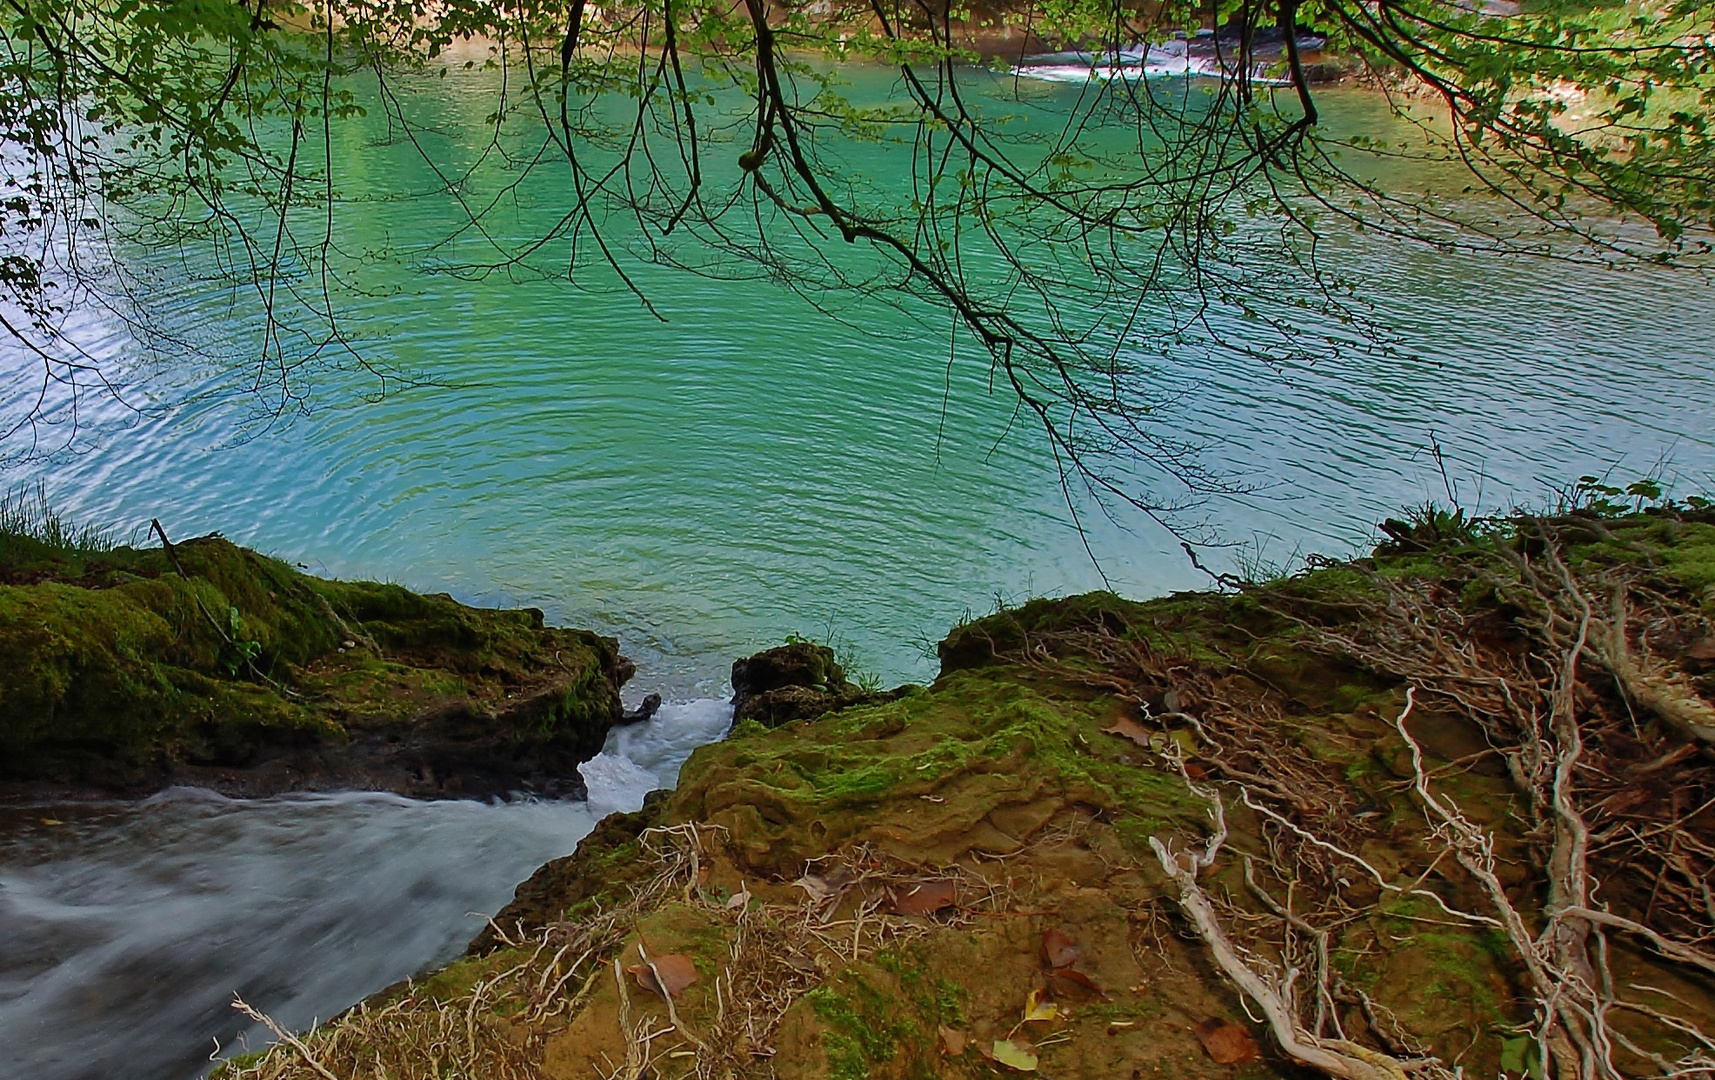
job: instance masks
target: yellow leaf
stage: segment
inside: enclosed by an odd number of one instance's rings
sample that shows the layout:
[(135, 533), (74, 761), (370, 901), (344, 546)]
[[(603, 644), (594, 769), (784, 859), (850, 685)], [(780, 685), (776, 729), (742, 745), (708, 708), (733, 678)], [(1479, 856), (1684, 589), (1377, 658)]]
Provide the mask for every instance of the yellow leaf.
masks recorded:
[(992, 1056), (997, 1063), (1005, 1065), (1017, 1071), (1028, 1072), (1036, 1071), (1039, 1059), (1034, 1052), (1009, 1040), (997, 1040), (993, 1043)]
[(1050, 1021), (1058, 1018), (1060, 1014), (1058, 1007), (1052, 1002), (1044, 1002), (1039, 1000), (1038, 992), (1032, 989), (1027, 998), (1023, 1019), (1025, 1021)]

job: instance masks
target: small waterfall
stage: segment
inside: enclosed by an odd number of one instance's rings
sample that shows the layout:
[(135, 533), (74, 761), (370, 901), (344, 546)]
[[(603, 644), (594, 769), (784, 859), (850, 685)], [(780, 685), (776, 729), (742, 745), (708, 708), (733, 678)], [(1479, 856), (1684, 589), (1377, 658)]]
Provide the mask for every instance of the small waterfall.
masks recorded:
[(421, 802), (379, 793), (307, 794), (237, 801), (195, 788), (174, 788), (143, 801), (0, 807), (0, 1077), (39, 1080), (189, 1080), (212, 1067), (211, 1058), (260, 1048), (268, 1040), (229, 1008), (234, 993), (294, 1029), (304, 1029), (394, 982), (452, 959), (537, 865), (569, 852), (605, 813), (635, 809), (649, 790), (672, 786), (690, 750), (723, 735), (732, 711), (724, 701), (705, 700), (665, 705), (651, 721), (613, 731), (602, 754), (584, 766), (589, 802)]

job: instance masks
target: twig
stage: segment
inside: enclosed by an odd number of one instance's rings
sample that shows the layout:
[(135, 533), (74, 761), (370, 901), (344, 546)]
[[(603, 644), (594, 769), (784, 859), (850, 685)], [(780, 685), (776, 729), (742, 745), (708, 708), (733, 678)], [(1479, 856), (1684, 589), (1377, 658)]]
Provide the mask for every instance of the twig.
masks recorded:
[(337, 1076), (320, 1063), (302, 1041), (283, 1029), (271, 1018), (252, 1007), (240, 997), (236, 996), (231, 1006), (253, 1020), (262, 1023), (281, 1041), (292, 1047), (302, 1058), (307, 1065), (325, 1080), (340, 1080)]

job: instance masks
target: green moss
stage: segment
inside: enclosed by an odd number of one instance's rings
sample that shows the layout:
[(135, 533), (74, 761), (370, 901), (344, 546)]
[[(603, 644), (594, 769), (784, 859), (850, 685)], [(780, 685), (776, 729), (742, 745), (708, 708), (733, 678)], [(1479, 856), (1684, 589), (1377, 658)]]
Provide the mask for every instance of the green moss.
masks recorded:
[(932, 1039), (942, 1025), (952, 1028), (961, 1028), (966, 1024), (965, 1009), (971, 995), (965, 987), (929, 971), (920, 945), (912, 945), (901, 949), (889, 949), (878, 952), (873, 959), (874, 963), (888, 972), (897, 980), (904, 997), (913, 1007), (924, 1040)]
[[(1068, 703), (988, 672), (958, 672), (943, 679), (930, 691), (879, 704), (833, 713), (807, 727), (782, 729), (802, 737), (789, 739), (761, 726), (735, 729), (725, 743), (698, 751), (686, 775), (708, 770), (717, 759), (739, 768), (777, 797), (813, 804), (818, 810), (840, 810), (911, 792), (927, 792), (949, 776), (974, 771), (1004, 773), (1002, 762), (1027, 762), (1030, 769), (1051, 771), (1067, 781), (1100, 782), (1091, 770), (1092, 759), (1078, 752), (1070, 735)], [(805, 753), (805, 741), (814, 744), (815, 752)]]
[(1344, 771), (1346, 779), (1355, 784), (1378, 774), (1382, 771), (1371, 756), (1359, 756), (1353, 758), (1347, 765)]
[(512, 969), (532, 958), (532, 950), (525, 948), (505, 948), (480, 956), (468, 956), (455, 961), (421, 979), (416, 985), (421, 993), (432, 1000), (444, 1002), (459, 999), (478, 983), (502, 972)]
[(1683, 530), (1670, 546), (1664, 547), (1663, 560), (1665, 572), (1688, 590), (1701, 594), (1715, 586), (1715, 525), (1692, 523), (1683, 526)]
[(806, 996), (818, 1018), (826, 1025), (823, 1041), (828, 1058), (830, 1080), (867, 1080), (879, 1065), (892, 1062), (901, 1050), (901, 1042), (913, 1038), (916, 1028), (895, 1014), (891, 998), (856, 971), (848, 971), (834, 981), (809, 992)]
[(228, 1077), (240, 1075), (246, 1070), (262, 1061), (270, 1053), (268, 1048), (231, 1057), (215, 1068), (209, 1075), (209, 1080), (223, 1080)]
[[(75, 554), (25, 550), (20, 562), (1, 564), (0, 607), (0, 777), (132, 785), (176, 762), (244, 766), (272, 747), (344, 741), (353, 729), (401, 722), (436, 700), (504, 701), (508, 693), (550, 672), (567, 676), (557, 698), (518, 718), (520, 739), (564, 729), (604, 732), (617, 706), (613, 645), (590, 633), (545, 629), (538, 611), (484, 611), (389, 585), (324, 581), (214, 536), (177, 543), (172, 551), (130, 549)], [(6, 552), (29, 547), (18, 540)]]

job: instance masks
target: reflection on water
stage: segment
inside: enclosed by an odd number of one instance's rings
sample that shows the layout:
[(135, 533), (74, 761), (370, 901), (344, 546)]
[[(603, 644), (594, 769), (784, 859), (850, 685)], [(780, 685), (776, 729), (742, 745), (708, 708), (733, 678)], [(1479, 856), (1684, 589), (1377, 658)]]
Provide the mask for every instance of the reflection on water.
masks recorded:
[[(153, 314), (171, 332), (237, 358), (225, 375), (174, 365), (151, 386), (185, 406), (161, 413), (85, 413), (89, 451), (42, 462), (37, 470), (65, 510), (127, 530), (158, 516), (174, 536), (217, 530), (325, 573), (382, 578), (475, 601), (538, 605), (559, 621), (612, 632), (663, 688), (687, 697), (718, 693), (731, 659), (793, 633), (842, 635), (883, 680), (925, 679), (934, 669), (913, 642), (937, 638), (962, 614), (1026, 595), (1113, 586), (1140, 595), (1201, 584), (1172, 538), (1134, 512), (1114, 524), (1088, 505), (1081, 516), (1106, 578), (1091, 565), (1063, 501), (1053, 458), (974, 349), (952, 349), (947, 326), (879, 302), (843, 296), (840, 322), (766, 281), (723, 281), (641, 264), (635, 277), (665, 321), (652, 319), (623, 288), (496, 276), (478, 280), (426, 274), (410, 253), (441, 260), (477, 255), (445, 240), (459, 214), (407, 140), (385, 140), (380, 114), (340, 127), (335, 148), (342, 175), (362, 178), (335, 220), (344, 250), (405, 252), (351, 269), (366, 291), (344, 295), (346, 326), (376, 361), (440, 380), (370, 403), (374, 382), (361, 373), (322, 372), (308, 384), (310, 410), (263, 429), (245, 424), (259, 402), (216, 392), (246, 379), (257, 326), (244, 298), (208, 280), (213, 255), (159, 256)], [(1662, 456), (1695, 487), (1715, 472), (1715, 295), (1701, 278), (1445, 252), (1329, 230), (1318, 259), (1362, 288), (1401, 347), (1272, 368), (1236, 351), (1184, 349), (1155, 364), (1151, 382), (1182, 396), (1171, 428), (1209, 445), (1208, 465), (1261, 493), (1210, 503), (1206, 517), (1231, 538), (1274, 535), (1267, 556), (1342, 549), (1403, 503), (1443, 494), (1430, 435), (1447, 448), (1466, 501), (1541, 497), (1545, 482), (1616, 468), (1621, 480), (1648, 472)], [(488, 143), (484, 73), (453, 74), (405, 102), (445, 160), (472, 165)], [(564, 192), (549, 168), (508, 196), (506, 228), (527, 236), (561, 217)], [(1057, 131), (1082, 88), (1024, 83), (1028, 102), (998, 101), (1023, 130)], [(848, 155), (870, 184), (904, 183), (912, 157), (867, 144)], [(116, 322), (78, 311), (87, 348), (121, 366), (133, 347)], [(1373, 96), (1329, 91), (1325, 122), (1359, 129), (1382, 122)], [(35, 359), (0, 341), (0, 390), (30, 391)], [(520, 179), (490, 161), (469, 182), (480, 192)], [(884, 96), (892, 77), (851, 69), (866, 93)], [(1213, 311), (1227, 340), (1246, 341), (1245, 321)], [(1153, 341), (1149, 305), (1139, 313), (1139, 349)], [(1004, 99), (1018, 83), (1005, 79), (975, 89)]]
[(387, 794), (300, 795), (239, 802), (196, 789), (172, 789), (142, 802), (4, 808), (0, 820), (0, 1077), (36, 1080), (185, 1080), (208, 1066), (209, 1055), (260, 1047), (262, 1035), (229, 1007), (235, 993), (290, 1027), (305, 1028), (389, 984), (453, 957), (539, 864), (569, 852), (602, 814), (639, 805), (646, 791), (672, 784), (689, 750), (722, 734), (731, 708), (718, 700), (666, 705), (652, 722), (615, 732), (603, 754), (587, 765), (592, 801), (485, 804), (458, 801), (418, 802)]

